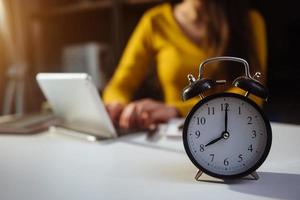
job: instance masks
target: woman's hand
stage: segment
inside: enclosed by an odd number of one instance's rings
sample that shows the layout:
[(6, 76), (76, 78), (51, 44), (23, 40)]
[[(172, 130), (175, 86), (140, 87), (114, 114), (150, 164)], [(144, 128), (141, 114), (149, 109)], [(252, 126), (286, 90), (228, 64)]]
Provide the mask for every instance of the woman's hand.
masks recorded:
[(117, 126), (119, 125), (119, 122), (120, 116), (124, 108), (124, 105), (121, 104), (117, 102), (112, 102), (114, 103), (110, 103), (105, 105), (109, 115), (114, 125)]
[(169, 106), (168, 106), (161, 102), (150, 99), (143, 99), (131, 103), (126, 106), (123, 110), (120, 116), (119, 121), (119, 126), (124, 129), (130, 129), (143, 128), (150, 129), (157, 124), (167, 122), (169, 119), (174, 118), (179, 116), (179, 114), (176, 108)]

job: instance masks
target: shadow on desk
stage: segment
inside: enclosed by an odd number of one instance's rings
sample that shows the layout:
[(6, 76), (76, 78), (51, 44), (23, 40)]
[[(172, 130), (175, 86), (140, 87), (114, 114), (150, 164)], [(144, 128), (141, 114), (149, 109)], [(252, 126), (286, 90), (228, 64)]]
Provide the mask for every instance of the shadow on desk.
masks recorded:
[(274, 198), (290, 200), (295, 200), (300, 198), (300, 175), (296, 174), (281, 173), (265, 172), (259, 172), (260, 179), (257, 181), (243, 181), (238, 184), (229, 184), (229, 188), (234, 191), (254, 195), (267, 197)]

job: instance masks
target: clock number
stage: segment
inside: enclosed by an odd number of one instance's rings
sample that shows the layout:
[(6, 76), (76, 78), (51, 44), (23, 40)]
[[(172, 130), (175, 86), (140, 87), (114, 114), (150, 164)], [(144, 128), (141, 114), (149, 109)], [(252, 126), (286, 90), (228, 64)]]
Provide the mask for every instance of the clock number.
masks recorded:
[(208, 107), (208, 115), (212, 115), (210, 114), (214, 115), (215, 113), (215, 108), (213, 107)]
[(229, 104), (227, 103), (223, 104), (222, 102), (221, 107), (221, 111), (225, 111), (226, 107), (228, 112), (229, 110)]
[(198, 129), (195, 133), (196, 138), (199, 138), (200, 136), (200, 131)]
[(205, 117), (200, 117), (202, 118), (197, 117), (197, 124), (200, 125), (200, 124), (203, 125), (207, 122), (206, 121)]
[(247, 117), (248, 121), (248, 124), (252, 124), (252, 117), (250, 116)]
[(248, 148), (248, 149), (251, 153), (253, 150), (252, 143)]
[(227, 166), (229, 165), (229, 162), (227, 157), (225, 160), (224, 158), (224, 165)]
[(239, 158), (238, 162), (242, 162), (243, 160), (243, 155), (241, 154), (239, 154), (238, 158)]
[(255, 130), (253, 130), (252, 133), (252, 138), (251, 136), (252, 139), (256, 138), (257, 135)]
[(204, 145), (202, 144), (200, 144), (200, 152), (203, 152), (204, 150)]
[(241, 115), (241, 107), (239, 107), (238, 110), (238, 114)]
[(214, 154), (210, 154), (209, 156), (211, 156), (211, 162), (213, 162), (214, 158)]

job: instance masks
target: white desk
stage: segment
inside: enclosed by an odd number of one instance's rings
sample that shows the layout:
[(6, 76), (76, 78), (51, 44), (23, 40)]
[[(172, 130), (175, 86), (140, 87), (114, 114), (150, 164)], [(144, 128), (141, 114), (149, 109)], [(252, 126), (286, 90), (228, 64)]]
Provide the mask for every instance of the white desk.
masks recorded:
[(47, 133), (31, 136), (0, 136), (0, 200), (7, 200), (67, 200), (132, 199), (216, 199), (220, 200), (229, 199), (300, 199), (300, 126), (277, 124), (272, 124), (273, 132), (273, 145), (269, 156), (258, 172), (260, 176), (259, 181), (247, 180), (239, 181), (229, 184), (198, 182), (194, 179), (196, 169), (185, 154), (182, 142), (178, 140), (163, 139), (156, 143), (147, 141), (144, 135), (131, 135), (111, 141), (105, 141), (93, 143), (54, 133)]

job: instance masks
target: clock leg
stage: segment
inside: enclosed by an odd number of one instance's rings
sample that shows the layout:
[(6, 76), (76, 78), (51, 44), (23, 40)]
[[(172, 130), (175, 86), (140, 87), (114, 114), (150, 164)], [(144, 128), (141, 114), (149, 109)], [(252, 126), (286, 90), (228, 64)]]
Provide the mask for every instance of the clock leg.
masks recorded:
[(197, 181), (200, 181), (200, 178), (203, 173), (203, 171), (199, 170), (196, 175), (195, 178)]
[[(255, 170), (254, 172), (253, 172), (246, 177), (243, 178), (250, 180), (248, 179), (258, 180), (259, 178), (259, 176)], [(201, 181), (200, 179), (201, 175), (202, 177), (203, 171), (199, 170), (196, 175), (195, 178), (196, 179), (194, 180)]]
[(252, 172), (250, 175), (254, 180), (258, 180), (259, 178), (259, 177), (256, 171)]

